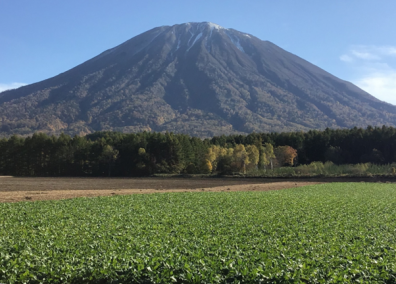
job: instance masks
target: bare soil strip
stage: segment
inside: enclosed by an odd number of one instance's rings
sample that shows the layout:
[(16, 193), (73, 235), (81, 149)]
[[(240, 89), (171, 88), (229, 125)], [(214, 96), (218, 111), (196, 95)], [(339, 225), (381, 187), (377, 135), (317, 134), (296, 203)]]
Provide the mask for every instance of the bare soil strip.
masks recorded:
[(278, 190), (303, 186), (331, 182), (380, 182), (395, 183), (396, 179), (388, 177), (357, 177), (323, 178), (299, 178), (293, 179), (281, 178), (201, 178), (197, 177), (191, 178), (164, 178), (160, 177), (138, 178), (43, 178), (40, 177), (34, 178), (29, 177), (25, 178), (18, 177), (0, 176), (0, 202), (10, 202), (65, 199), (80, 197), (113, 196), (118, 195), (159, 193), (170, 192), (196, 192), (207, 191), (211, 192), (248, 191), (259, 191)]
[(302, 181), (276, 181), (270, 179), (262, 180), (255, 179), (205, 178), (189, 178), (183, 179), (151, 178), (88, 178), (11, 178), (9, 177), (0, 179), (0, 202), (10, 202), (65, 199), (81, 197), (112, 196), (119, 195), (161, 193), (170, 192), (203, 192), (201, 191), (214, 192), (247, 191), (259, 191), (278, 190), (315, 184), (324, 183), (319, 181), (312, 182)]

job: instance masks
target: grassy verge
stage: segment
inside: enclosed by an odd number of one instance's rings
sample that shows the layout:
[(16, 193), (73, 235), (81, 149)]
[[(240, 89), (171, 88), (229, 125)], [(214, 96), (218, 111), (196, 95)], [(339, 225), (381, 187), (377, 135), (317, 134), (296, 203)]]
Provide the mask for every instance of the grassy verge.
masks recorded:
[(295, 167), (286, 167), (276, 168), (272, 170), (252, 170), (247, 173), (247, 176), (262, 177), (318, 177), (322, 176), (327, 177), (369, 177), (373, 176), (396, 177), (396, 164), (378, 165), (369, 163), (355, 164), (337, 165), (330, 162), (323, 163), (321, 162), (314, 162), (308, 165), (302, 165)]
[(179, 193), (88, 198), (58, 201), (11, 203), (0, 204), (0, 282), (13, 283), (250, 283), (395, 283), (396, 269), (396, 187), (390, 184), (350, 183), (334, 183), (273, 192)]

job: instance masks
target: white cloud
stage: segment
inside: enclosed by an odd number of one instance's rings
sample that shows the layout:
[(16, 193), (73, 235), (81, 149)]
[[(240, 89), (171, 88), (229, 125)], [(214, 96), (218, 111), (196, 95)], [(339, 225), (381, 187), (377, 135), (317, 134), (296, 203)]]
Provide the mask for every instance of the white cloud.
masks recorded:
[(350, 47), (350, 49), (344, 54), (340, 56), (340, 60), (347, 64), (351, 69), (353, 75), (351, 81), (359, 87), (379, 99), (396, 105), (396, 47), (392, 46), (372, 46), (356, 45)]
[(354, 59), (350, 56), (346, 54), (340, 56), (340, 60), (346, 62), (352, 62), (353, 60)]
[(351, 50), (351, 54), (355, 57), (360, 59), (369, 60), (380, 60), (381, 58), (380, 56), (374, 53), (367, 51)]
[(389, 56), (396, 56), (396, 47), (388, 46), (384, 46), (380, 47), (377, 47), (377, 50), (384, 55)]
[(392, 70), (391, 72), (381, 72), (369, 74), (355, 81), (354, 83), (361, 88), (367, 92), (373, 95), (379, 99), (396, 105), (396, 70)]
[(350, 62), (354, 60), (354, 59), (358, 59), (376, 61), (380, 61), (387, 57), (395, 57), (396, 59), (396, 47), (390, 46), (372, 46), (358, 45), (355, 45), (351, 46), (347, 53), (341, 56), (340, 57), (341, 60), (346, 62)]
[(18, 88), (27, 84), (24, 83), (14, 82), (12, 83), (7, 83), (9, 84), (4, 83), (0, 83), (0, 92), (2, 92), (6, 90)]

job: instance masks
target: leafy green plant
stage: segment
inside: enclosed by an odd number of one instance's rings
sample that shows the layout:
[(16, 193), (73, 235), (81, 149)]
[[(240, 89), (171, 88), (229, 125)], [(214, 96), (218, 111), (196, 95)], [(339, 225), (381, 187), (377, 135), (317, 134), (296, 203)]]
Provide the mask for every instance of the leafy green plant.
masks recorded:
[(262, 192), (225, 192), (173, 193), (74, 199), (72, 200), (0, 204), (0, 282), (11, 283), (356, 283), (396, 283), (396, 238), (394, 226), (396, 218), (396, 192), (394, 184), (346, 183), (333, 183), (280, 191)]

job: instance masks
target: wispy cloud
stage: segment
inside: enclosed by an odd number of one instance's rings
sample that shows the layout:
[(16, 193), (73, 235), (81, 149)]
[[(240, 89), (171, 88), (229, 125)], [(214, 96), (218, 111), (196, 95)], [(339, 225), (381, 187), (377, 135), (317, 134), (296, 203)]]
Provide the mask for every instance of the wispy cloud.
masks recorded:
[(383, 72), (373, 73), (359, 79), (354, 83), (364, 90), (380, 99), (396, 105), (396, 72), (395, 70), (391, 72)]
[(355, 74), (352, 82), (361, 88), (379, 99), (396, 105), (396, 47), (392, 46), (374, 46), (354, 45), (356, 46), (351, 46), (347, 52), (341, 55), (339, 59), (349, 65)]
[(396, 57), (396, 47), (390, 46), (384, 46), (382, 47), (377, 47), (378, 50), (384, 55), (388, 56), (392, 56)]
[(351, 60), (348, 61), (352, 61), (355, 59), (359, 59), (373, 61), (377, 61), (382, 60), (388, 57), (395, 57), (396, 59), (396, 47), (392, 46), (372, 46), (358, 45), (354, 45), (349, 48), (348, 52), (340, 56), (340, 60), (347, 61), (343, 59), (347, 58)]
[(380, 60), (381, 58), (380, 56), (374, 53), (367, 51), (352, 50), (351, 52), (352, 56), (353, 56), (359, 59), (368, 60)]
[(15, 82), (11, 83), (0, 83), (0, 92), (2, 92), (6, 90), (13, 89), (26, 85), (25, 83)]
[(349, 56), (351, 55), (344, 54), (340, 56), (340, 60), (346, 62), (351, 62), (353, 61), (353, 57)]

